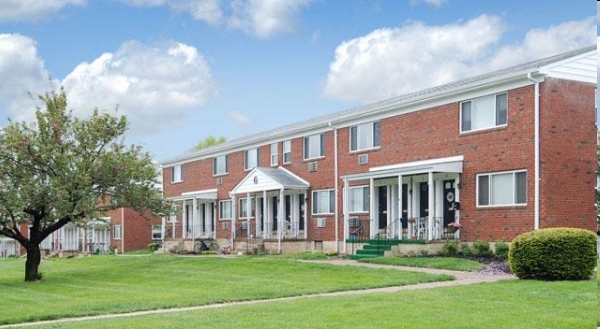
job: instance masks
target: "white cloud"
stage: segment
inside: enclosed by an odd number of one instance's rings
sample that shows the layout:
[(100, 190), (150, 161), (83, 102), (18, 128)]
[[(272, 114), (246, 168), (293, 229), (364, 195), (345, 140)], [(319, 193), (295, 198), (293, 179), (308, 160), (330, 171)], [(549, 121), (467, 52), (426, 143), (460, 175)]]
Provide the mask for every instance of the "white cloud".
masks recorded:
[(411, 5), (417, 5), (421, 3), (424, 3), (428, 5), (436, 7), (440, 7), (444, 4), (447, 3), (447, 0), (410, 0)]
[(128, 115), (133, 134), (147, 134), (159, 131), (163, 128), (180, 122), (184, 119), (186, 112), (198, 109), (214, 96), (216, 92), (208, 65), (196, 48), (184, 44), (172, 42), (153, 47), (134, 41), (125, 42), (115, 53), (105, 53), (90, 63), (81, 63), (62, 81), (67, 92), (70, 106), (79, 115), (87, 114), (94, 106), (101, 110), (112, 111), (118, 106), (118, 113)]
[(247, 116), (241, 112), (237, 110), (231, 111), (233, 112), (228, 113), (228, 116), (240, 125), (247, 126), (252, 124), (252, 120)]
[(0, 7), (0, 21), (10, 21), (31, 20), (35, 20), (43, 18), (50, 14), (57, 12), (64, 7), (70, 5), (81, 5), (85, 4), (86, 0), (6, 0), (2, 0), (2, 3)]
[(352, 100), (374, 101), (435, 85), (443, 84), (469, 73), (469, 63), (482, 58), (489, 50), (490, 46), (498, 42), (505, 28), (499, 17), (483, 15), (468, 21), (444, 26), (428, 26), (419, 22), (413, 22), (401, 28), (376, 30), (365, 36), (342, 43), (335, 51), (335, 60), (331, 63), (324, 89), (324, 95), (331, 97)]
[(520, 44), (497, 47), (506, 29), (506, 23), (499, 17), (483, 15), (470, 20), (444, 26), (428, 26), (416, 21), (400, 28), (376, 30), (365, 36), (342, 43), (336, 50), (334, 60), (331, 64), (323, 89), (324, 95), (334, 98), (367, 102), (379, 100), (446, 83), (477, 74), (525, 62), (593, 44), (595, 21), (593, 17), (579, 21), (568, 22), (545, 29), (531, 30)]
[(49, 73), (45, 70), (43, 61), (39, 58), (35, 42), (28, 37), (16, 34), (0, 34), (0, 77), (0, 107), (6, 110), (5, 115), (16, 121), (20, 121), (33, 118), (35, 110), (35, 102), (36, 96), (45, 92), (51, 89), (55, 89), (55, 85), (50, 79)]
[(200, 0), (202, 1), (194, 0), (121, 0), (124, 2), (136, 6), (167, 6), (176, 12), (188, 12), (194, 19), (202, 21), (214, 26), (218, 25), (222, 22), (223, 13), (220, 7), (220, 0)]
[(260, 38), (269, 38), (278, 35), (294, 32), (300, 24), (299, 17), (300, 10), (311, 2), (311, 0), (288, 0), (284, 1), (276, 0), (238, 0), (231, 3), (233, 14), (229, 19), (228, 28), (240, 29), (249, 34), (254, 35)]

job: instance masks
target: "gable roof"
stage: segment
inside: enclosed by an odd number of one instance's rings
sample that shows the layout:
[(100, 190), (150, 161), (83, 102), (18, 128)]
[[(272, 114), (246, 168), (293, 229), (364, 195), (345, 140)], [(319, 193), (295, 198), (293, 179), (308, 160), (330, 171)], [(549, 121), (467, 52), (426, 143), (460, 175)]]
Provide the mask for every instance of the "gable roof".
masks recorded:
[(256, 167), (241, 180), (231, 192), (233, 194), (252, 193), (264, 191), (281, 190), (305, 190), (309, 188), (309, 183), (298, 176), (282, 167), (274, 168)]
[(327, 115), (322, 116), (258, 133), (234, 139), (209, 148), (189, 153), (163, 161), (163, 166), (167, 166), (212, 157), (237, 151), (251, 146), (255, 147), (259, 144), (266, 144), (308, 134), (333, 129), (333, 124), (342, 124), (365, 117), (374, 115), (409, 105), (436, 101), (441, 99), (472, 90), (517, 80), (526, 79), (528, 75), (536, 74), (560, 78), (596, 83), (597, 67), (595, 63), (597, 55), (596, 45), (575, 50), (538, 60), (518, 65), (434, 87), (411, 93), (406, 94)]

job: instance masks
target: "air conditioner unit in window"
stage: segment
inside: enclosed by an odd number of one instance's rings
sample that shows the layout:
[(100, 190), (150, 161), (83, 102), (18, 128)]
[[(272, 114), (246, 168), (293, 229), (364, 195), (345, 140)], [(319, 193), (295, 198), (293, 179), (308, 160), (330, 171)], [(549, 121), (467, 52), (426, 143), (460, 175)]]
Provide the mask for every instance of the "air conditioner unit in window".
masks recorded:
[(216, 185), (220, 186), (221, 185), (223, 184), (223, 180), (222, 177), (217, 177), (216, 180)]
[(318, 228), (322, 228), (326, 227), (326, 218), (316, 218), (316, 225)]
[(363, 165), (368, 164), (369, 160), (368, 154), (358, 155), (358, 163), (359, 165)]
[(313, 172), (317, 171), (318, 167), (318, 163), (316, 162), (311, 162), (309, 163), (308, 164), (308, 170), (309, 172)]
[(229, 222), (222, 222), (222, 229), (224, 230), (228, 230), (229, 228)]
[(242, 230), (247, 230), (248, 228), (248, 222), (242, 222), (241, 225)]
[(355, 228), (356, 227), (360, 226), (360, 221), (358, 217), (352, 217), (354, 218), (349, 218), (349, 227)]

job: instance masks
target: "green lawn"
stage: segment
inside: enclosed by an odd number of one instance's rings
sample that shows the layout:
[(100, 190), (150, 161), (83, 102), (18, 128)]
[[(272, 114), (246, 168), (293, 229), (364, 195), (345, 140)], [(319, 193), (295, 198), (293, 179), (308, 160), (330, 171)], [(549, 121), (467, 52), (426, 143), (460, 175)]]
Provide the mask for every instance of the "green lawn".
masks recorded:
[(0, 295), (2, 299), (0, 310), (0, 324), (16, 323), (28, 321), (97, 314), (127, 312), (141, 310), (211, 304), (220, 302), (262, 299), (337, 291), (401, 285), (453, 279), (449, 276), (431, 275), (418, 273), (298, 262), (274, 257), (256, 257), (224, 258), (207, 256), (201, 257), (183, 257), (164, 255), (117, 257), (113, 255), (80, 258), (43, 260), (40, 269), (44, 276), (42, 281), (37, 283), (23, 283), (24, 259), (6, 259), (0, 261)]
[(38, 328), (178, 328), (258, 328), (265, 329), (294, 328), (298, 329), (355, 328), (418, 328), (473, 329), (488, 328), (501, 329), (538, 328), (567, 329), (594, 328), (595, 322), (593, 315), (597, 306), (593, 288), (595, 281), (565, 282), (515, 281), (451, 287), (383, 294), (371, 294), (354, 296), (310, 298), (292, 301), (276, 302), (193, 311), (126, 318), (98, 320), (42, 326)]
[(447, 257), (438, 257), (434, 258), (430, 257), (376, 257), (374, 258), (366, 258), (359, 260), (361, 262), (379, 264), (400, 266), (419, 267), (464, 271), (474, 271), (483, 269), (484, 265), (475, 261), (457, 258)]

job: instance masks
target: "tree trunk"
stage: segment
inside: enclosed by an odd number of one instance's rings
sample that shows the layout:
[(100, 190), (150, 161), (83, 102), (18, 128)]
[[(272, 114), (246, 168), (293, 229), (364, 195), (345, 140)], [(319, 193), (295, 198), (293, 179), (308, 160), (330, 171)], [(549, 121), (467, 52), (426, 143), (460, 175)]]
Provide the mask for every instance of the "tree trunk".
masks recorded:
[(41, 261), (41, 254), (40, 249), (38, 244), (31, 244), (26, 248), (27, 254), (27, 258), (25, 266), (25, 282), (33, 282), (41, 280), (41, 276), (38, 271), (39, 265)]

